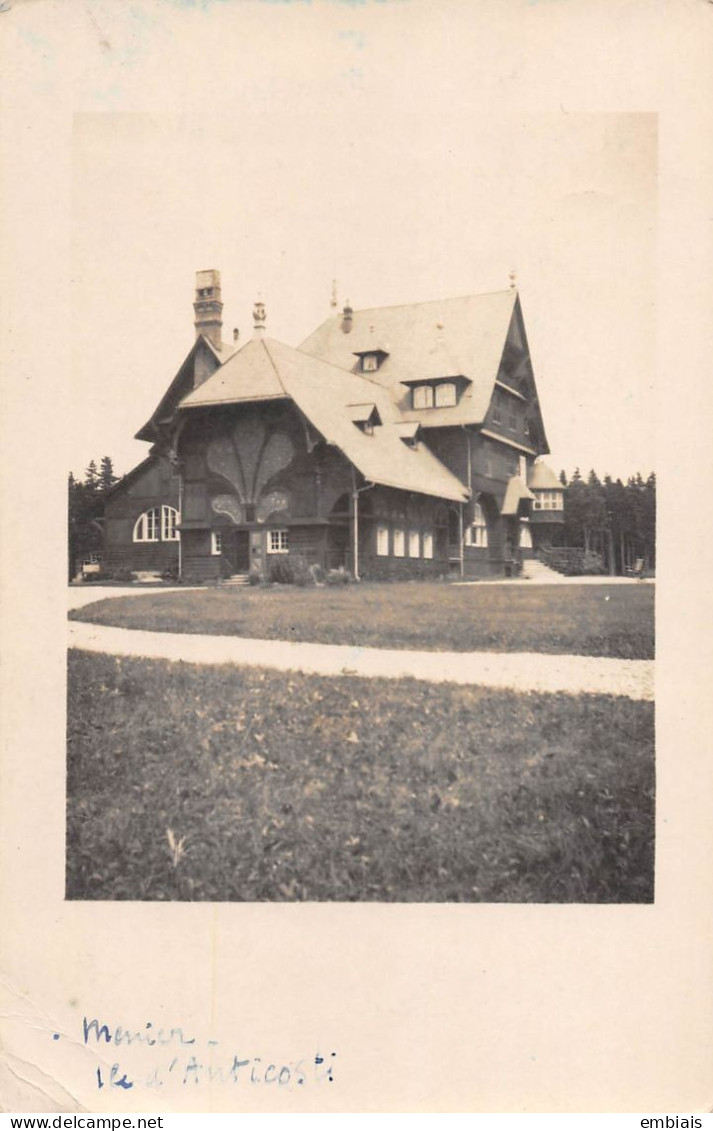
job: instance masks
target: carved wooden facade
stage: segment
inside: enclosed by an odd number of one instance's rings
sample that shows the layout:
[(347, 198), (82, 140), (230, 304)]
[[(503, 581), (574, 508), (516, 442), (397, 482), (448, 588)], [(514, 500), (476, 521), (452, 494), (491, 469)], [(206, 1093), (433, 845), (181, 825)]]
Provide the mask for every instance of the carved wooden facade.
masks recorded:
[[(552, 536), (562, 518), (562, 487), (536, 457), (548, 451), (518, 298), (514, 292), (443, 302), (436, 318), (427, 306), (358, 312), (349, 310), (318, 329), (297, 351), (263, 338), (264, 306), (256, 323), (256, 340), (240, 348), (222, 343), (215, 324), (221, 310), (218, 272), (202, 272), (195, 305), (198, 339), (139, 438), (153, 441), (152, 455), (112, 490), (107, 504), (105, 554), (108, 566), (179, 571), (185, 580), (217, 579), (235, 574), (280, 575), (280, 565), (342, 567), (364, 578), (430, 577), (455, 573), (469, 576), (502, 575)], [(478, 340), (491, 355), (481, 362)], [(472, 321), (475, 345), (467, 336)]]

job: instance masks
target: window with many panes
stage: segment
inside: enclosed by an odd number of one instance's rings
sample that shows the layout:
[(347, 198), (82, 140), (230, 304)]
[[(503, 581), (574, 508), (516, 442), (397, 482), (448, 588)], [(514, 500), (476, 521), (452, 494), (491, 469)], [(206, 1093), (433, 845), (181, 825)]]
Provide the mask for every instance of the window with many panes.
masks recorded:
[(211, 531), (211, 551), (212, 555), (217, 556), (222, 553), (222, 535), (220, 531)]
[(267, 544), (267, 552), (273, 554), (289, 552), (289, 537), (287, 529), (278, 529), (268, 531)]
[(388, 527), (384, 524), (377, 525), (376, 542), (376, 551), (378, 556), (388, 556), (389, 552), (389, 534)]
[(157, 507), (149, 510), (140, 515), (135, 524), (133, 534), (133, 540), (136, 542), (153, 542), (159, 540), (160, 509)]
[(161, 509), (161, 538), (165, 541), (177, 541), (179, 537), (179, 533), (176, 528), (178, 520), (178, 514), (175, 508), (165, 505)]
[(563, 492), (558, 490), (544, 490), (535, 492), (535, 501), (533, 505), (535, 510), (559, 510), (563, 509)]
[(501, 414), (501, 400), (499, 394), (496, 393), (493, 400), (492, 409), (492, 420), (494, 424), (500, 424), (502, 419)]
[(177, 527), (178, 519), (178, 513), (176, 509), (167, 505), (154, 507), (142, 513), (136, 521), (133, 531), (133, 542), (178, 541), (180, 537)]
[(393, 533), (393, 554), (397, 557), (405, 557), (405, 533), (404, 529), (400, 527), (395, 527)]
[(418, 558), (420, 555), (420, 536), (418, 530), (410, 530), (409, 533), (408, 547), (409, 557), (414, 558)]
[(430, 530), (423, 533), (423, 555), (424, 559), (433, 559), (433, 534)]

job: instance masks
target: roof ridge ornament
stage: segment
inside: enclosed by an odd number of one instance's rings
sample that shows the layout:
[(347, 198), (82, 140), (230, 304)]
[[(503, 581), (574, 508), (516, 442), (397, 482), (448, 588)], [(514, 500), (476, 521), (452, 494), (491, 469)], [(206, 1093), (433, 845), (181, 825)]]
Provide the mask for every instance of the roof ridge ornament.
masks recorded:
[(517, 286), (516, 281), (516, 272), (514, 268), (512, 268), (509, 273), (510, 285), (510, 289), (516, 289)]
[(254, 337), (259, 338), (264, 335), (266, 322), (266, 307), (260, 296), (254, 304), (253, 312), (254, 330)]

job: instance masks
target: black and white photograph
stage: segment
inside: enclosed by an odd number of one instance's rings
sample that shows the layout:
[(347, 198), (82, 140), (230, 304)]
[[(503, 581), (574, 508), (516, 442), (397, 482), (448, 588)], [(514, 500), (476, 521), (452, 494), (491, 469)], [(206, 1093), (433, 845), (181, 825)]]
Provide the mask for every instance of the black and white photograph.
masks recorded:
[(17, 1110), (236, 1111), (663, 1111), (702, 1103), (706, 869), (710, 642), (707, 582), (705, 350), (697, 352), (711, 268), (695, 224), (710, 205), (701, 187), (709, 165), (704, 26), (713, 4), (617, 0), (606, 10), (588, 0), (137, 0), (18, 3), (0, 6), (9, 95), (0, 137), (4, 192), (4, 576), (5, 849), (10, 935), (8, 1037)]
[[(190, 117), (77, 116), (74, 127), (76, 231), (72, 302), (77, 349), (74, 392), (85, 408), (69, 488), (68, 574), (72, 622), (68, 699), (67, 897), (72, 899), (534, 902), (650, 902), (654, 896), (654, 755), (653, 692), (656, 485), (652, 417), (657, 124), (653, 114), (530, 116), (422, 122), (420, 147), (394, 147), (392, 121), (376, 122), (366, 154), (348, 130), (326, 154), (331, 117), (299, 128), (287, 109), (278, 117), (230, 126)], [(186, 191), (183, 172), (190, 161), (203, 171), (199, 192)], [(303, 168), (304, 149), (322, 156)]]

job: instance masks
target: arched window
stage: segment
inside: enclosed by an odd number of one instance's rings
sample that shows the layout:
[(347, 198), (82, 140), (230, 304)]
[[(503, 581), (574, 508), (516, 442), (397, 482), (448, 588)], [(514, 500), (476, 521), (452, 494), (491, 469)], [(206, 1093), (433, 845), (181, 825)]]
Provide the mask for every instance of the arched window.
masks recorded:
[(466, 530), (465, 535), (465, 540), (467, 545), (483, 548), (487, 548), (488, 544), (488, 539), (487, 526), (483, 509), (480, 503), (475, 502), (473, 520)]
[(161, 537), (163, 541), (177, 541), (179, 538), (179, 533), (176, 528), (178, 520), (178, 513), (176, 509), (170, 506), (164, 505), (161, 508)]
[(136, 542), (154, 542), (159, 540), (160, 507), (154, 507), (140, 515), (135, 524), (133, 534), (133, 540)]
[(136, 521), (133, 532), (133, 542), (179, 541), (180, 535), (176, 527), (178, 520), (178, 513), (176, 509), (167, 505), (154, 507), (142, 513)]

